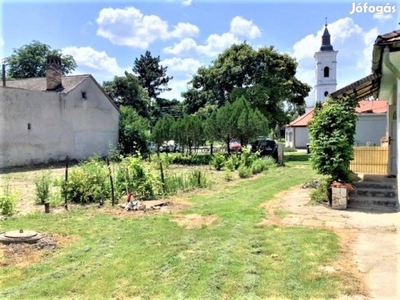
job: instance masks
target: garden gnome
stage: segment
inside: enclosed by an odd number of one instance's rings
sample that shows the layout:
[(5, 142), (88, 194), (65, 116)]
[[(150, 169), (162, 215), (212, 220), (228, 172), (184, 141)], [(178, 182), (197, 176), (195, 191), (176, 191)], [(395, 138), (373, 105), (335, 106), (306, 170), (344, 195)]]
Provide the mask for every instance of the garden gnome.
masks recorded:
[(135, 205), (133, 200), (134, 200), (135, 193), (134, 192), (130, 192), (127, 197), (127, 203), (125, 207), (125, 210), (130, 211), (128, 210), (133, 210), (134, 206)]

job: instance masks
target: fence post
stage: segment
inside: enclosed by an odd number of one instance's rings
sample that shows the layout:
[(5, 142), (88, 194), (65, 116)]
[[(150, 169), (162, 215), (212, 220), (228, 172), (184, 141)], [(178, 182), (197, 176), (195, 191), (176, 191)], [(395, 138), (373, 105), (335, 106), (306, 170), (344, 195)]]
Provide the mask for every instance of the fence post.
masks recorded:
[[(66, 162), (65, 177), (65, 185), (67, 185), (68, 181), (68, 173), (69, 161), (69, 157), (67, 154), (66, 158)], [(67, 193), (67, 192), (66, 190), (65, 193), (64, 198), (65, 196), (64, 202), (65, 200), (64, 206), (67, 211), (68, 211)]]
[(114, 189), (113, 180), (110, 164), (109, 159), (107, 156), (106, 161), (108, 168), (110, 181), (111, 187), (112, 204), (113, 207), (115, 203)]

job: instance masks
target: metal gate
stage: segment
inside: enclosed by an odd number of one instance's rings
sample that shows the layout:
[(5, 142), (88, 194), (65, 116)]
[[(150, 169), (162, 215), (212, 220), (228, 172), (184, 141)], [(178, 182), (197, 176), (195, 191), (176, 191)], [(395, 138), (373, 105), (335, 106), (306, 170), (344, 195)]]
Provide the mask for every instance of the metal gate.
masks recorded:
[(365, 147), (354, 147), (354, 158), (350, 165), (350, 170), (356, 173), (377, 174), (388, 174), (388, 147), (376, 146), (369, 146)]

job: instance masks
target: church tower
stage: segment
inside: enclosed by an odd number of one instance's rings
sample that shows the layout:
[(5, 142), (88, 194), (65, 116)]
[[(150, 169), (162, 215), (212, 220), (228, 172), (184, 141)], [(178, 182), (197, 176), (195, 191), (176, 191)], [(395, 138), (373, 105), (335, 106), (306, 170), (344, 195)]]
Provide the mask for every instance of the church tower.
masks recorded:
[(336, 58), (338, 51), (334, 51), (333, 47), (330, 41), (330, 34), (327, 27), (327, 23), (325, 23), (325, 28), (324, 32), (322, 36), (322, 44), (319, 51), (315, 53), (314, 57), (316, 61), (316, 67), (315, 71), (316, 85), (314, 86), (315, 100), (314, 107), (317, 102), (324, 102), (327, 95), (335, 91), (337, 86), (336, 73), (336, 67), (337, 63)]

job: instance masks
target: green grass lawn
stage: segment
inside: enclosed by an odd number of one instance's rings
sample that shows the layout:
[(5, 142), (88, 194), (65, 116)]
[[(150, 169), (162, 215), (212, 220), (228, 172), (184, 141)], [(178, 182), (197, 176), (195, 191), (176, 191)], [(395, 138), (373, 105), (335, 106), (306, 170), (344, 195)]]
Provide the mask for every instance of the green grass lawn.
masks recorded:
[(294, 160), (289, 160), (286, 167), (269, 170), (265, 173), (249, 180), (240, 180), (227, 184), (221, 183), (208, 192), (192, 193), (186, 196), (193, 205), (178, 214), (216, 215), (218, 219), (209, 226), (193, 229), (182, 227), (173, 221), (175, 214), (150, 215), (144, 218), (120, 217), (96, 208), (74, 210), (68, 213), (54, 214), (35, 214), (0, 221), (0, 232), (23, 228), (77, 237), (70, 243), (51, 252), (44, 252), (40, 260), (24, 268), (2, 265), (0, 275), (0, 299), (221, 299), (316, 299), (332, 298), (343, 292), (352, 293), (351, 285), (336, 273), (332, 274), (319, 271), (318, 267), (328, 264), (338, 258), (339, 249), (338, 237), (331, 231), (296, 227), (260, 226), (260, 221), (267, 216), (260, 204), (272, 199), (277, 193), (315, 178), (315, 174), (301, 155), (294, 153), (295, 158), (300, 160), (300, 164)]

